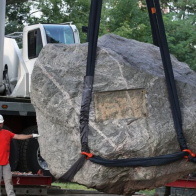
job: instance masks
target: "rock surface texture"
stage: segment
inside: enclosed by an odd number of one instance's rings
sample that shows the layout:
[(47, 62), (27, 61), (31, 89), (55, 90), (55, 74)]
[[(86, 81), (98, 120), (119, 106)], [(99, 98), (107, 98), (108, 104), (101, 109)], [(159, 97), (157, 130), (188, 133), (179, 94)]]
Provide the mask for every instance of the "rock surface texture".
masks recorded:
[[(137, 158), (158, 156), (177, 152), (181, 151), (177, 140), (170, 108), (161, 58), (159, 48), (150, 44), (142, 43), (134, 40), (130, 40), (114, 35), (109, 34), (99, 38), (93, 90), (93, 99), (91, 103), (89, 127), (89, 146), (92, 153), (108, 159)], [(32, 102), (35, 107), (37, 116), (38, 130), (41, 136), (39, 142), (42, 156), (47, 162), (51, 172), (57, 179), (65, 173), (80, 156), (80, 150), (79, 119), (84, 77), (86, 73), (87, 49), (87, 44), (69, 45), (59, 45), (55, 44), (46, 46), (42, 51), (37, 61), (32, 75), (31, 94)], [(183, 177), (196, 169), (196, 164), (188, 162), (185, 159), (168, 165), (148, 167), (136, 167), (112, 168), (106, 167), (87, 161), (80, 171), (76, 174), (73, 180), (78, 183), (108, 193), (122, 194), (129, 195), (138, 190), (154, 188)], [(189, 148), (196, 153), (196, 73), (189, 69), (188, 65), (180, 62), (175, 58), (171, 56), (173, 67), (182, 114), (183, 126), (184, 133)]]

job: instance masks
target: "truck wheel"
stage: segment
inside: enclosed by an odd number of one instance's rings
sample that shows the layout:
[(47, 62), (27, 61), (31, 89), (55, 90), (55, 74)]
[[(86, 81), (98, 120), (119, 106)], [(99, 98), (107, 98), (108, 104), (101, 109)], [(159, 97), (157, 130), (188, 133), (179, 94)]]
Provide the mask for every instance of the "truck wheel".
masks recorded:
[[(11, 169), (11, 171), (15, 171), (18, 165), (19, 159), (19, 152), (18, 141), (17, 141), (13, 139), (12, 139), (10, 143), (10, 150), (9, 161)], [(8, 130), (12, 132), (11, 129), (4, 125), (3, 128), (4, 129)]]
[(19, 158), (19, 154), (18, 143), (16, 140), (12, 139), (10, 145), (10, 152), (9, 161), (11, 169), (11, 171), (15, 171), (18, 165)]
[[(37, 140), (38, 139), (30, 138), (32, 139), (24, 140), (20, 141), (20, 145), (19, 162), (19, 170), (22, 172), (31, 172), (34, 174), (35, 174), (41, 169), (44, 175), (47, 176), (51, 176), (53, 177), (48, 168), (48, 166), (45, 160), (41, 157), (40, 153), (39, 144)], [(37, 128), (37, 126), (33, 126), (26, 129), (21, 133), (23, 134), (27, 134), (38, 133)]]

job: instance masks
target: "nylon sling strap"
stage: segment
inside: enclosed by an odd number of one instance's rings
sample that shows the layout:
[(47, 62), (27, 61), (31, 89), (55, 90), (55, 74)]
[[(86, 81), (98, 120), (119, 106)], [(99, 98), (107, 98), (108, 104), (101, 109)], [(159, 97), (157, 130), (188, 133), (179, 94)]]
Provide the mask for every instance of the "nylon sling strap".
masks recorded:
[(178, 97), (173, 73), (171, 61), (165, 33), (165, 30), (162, 17), (159, 1), (150, 0), (146, 0), (147, 5), (148, 9), (152, 32), (153, 37), (153, 41), (155, 45), (159, 46), (161, 54), (165, 75), (171, 109), (178, 140), (181, 150), (185, 150), (185, 151), (177, 153), (155, 157), (145, 158), (120, 159), (114, 160), (107, 160), (97, 156), (88, 157), (92, 162), (112, 167), (133, 166), (142, 166), (146, 167), (151, 166), (155, 166), (167, 164), (176, 161), (185, 157), (190, 160), (195, 158), (192, 158), (196, 155), (189, 150), (188, 151), (184, 135), (183, 137), (181, 114)]
[(175, 128), (177, 135), (178, 140), (181, 150), (187, 149), (187, 147), (185, 139), (183, 135), (181, 114), (178, 97), (174, 78), (171, 61), (167, 42), (164, 25), (163, 22), (159, 1), (155, 0), (146, 0), (149, 12), (149, 16), (153, 34), (157, 35), (155, 36), (157, 37), (153, 37), (156, 44), (157, 42), (160, 49), (163, 64), (165, 75), (167, 87), (172, 112), (174, 123)]
[[(173, 119), (178, 141), (181, 149), (182, 151), (189, 152), (189, 155), (184, 157), (188, 160), (196, 163), (196, 158), (195, 154), (190, 151), (187, 147), (186, 141), (183, 134), (182, 127), (182, 121), (180, 108), (179, 103), (179, 101), (176, 88), (170, 56), (166, 37), (164, 25), (161, 12), (160, 5), (159, 1), (155, 0), (146, 0), (147, 5), (149, 11), (151, 8), (151, 12), (149, 12), (150, 22), (151, 22), (151, 26), (155, 26), (152, 29), (157, 36), (156, 36), (154, 41), (156, 44), (156, 38), (158, 41), (161, 53), (163, 64), (165, 75), (167, 86), (172, 113)], [(155, 12), (153, 10), (154, 8)]]
[[(88, 54), (87, 58), (86, 75), (84, 78), (84, 82), (82, 98), (81, 104), (80, 117), (80, 131), (81, 151), (84, 152), (89, 153), (90, 151), (88, 145), (88, 139), (89, 125), (88, 127), (89, 119), (89, 115), (90, 105), (92, 97), (92, 92), (94, 76), (95, 62), (96, 58), (97, 42), (99, 30), (100, 18), (101, 16), (102, 0), (91, 0), (91, 6), (89, 18), (89, 22), (87, 39), (88, 43)], [(86, 155), (82, 155), (72, 166), (60, 179), (62, 181), (67, 182), (72, 180), (75, 175), (83, 165), (85, 163), (86, 159)]]
[(80, 121), (80, 130), (82, 151), (82, 155), (76, 162), (60, 179), (64, 181), (71, 181), (78, 170), (82, 167), (84, 163), (86, 158), (95, 163), (110, 167), (141, 166), (146, 167), (151, 166), (155, 166), (164, 165), (176, 161), (185, 157), (189, 160), (196, 162), (195, 154), (190, 151), (187, 147), (185, 139), (183, 135), (182, 128), (182, 124), (181, 115), (178, 98), (177, 92), (174, 79), (170, 56), (165, 33), (165, 30), (162, 18), (159, 1), (157, 0), (146, 0), (147, 4), (152, 31), (153, 41), (155, 45), (159, 46), (163, 63), (166, 81), (172, 113), (173, 118), (179, 144), (182, 152), (159, 156), (155, 157), (141, 158), (121, 159), (111, 160), (107, 160), (97, 156), (91, 154), (88, 145), (88, 134), (89, 126), (88, 128), (89, 116), (90, 104), (92, 96), (92, 92), (95, 66), (97, 43), (102, 4), (102, 0), (91, 0), (91, 9), (89, 18), (88, 37), (89, 44), (88, 47), (88, 55), (87, 62), (86, 75), (84, 79), (84, 87), (83, 91), (81, 108)]
[(94, 76), (95, 64), (96, 58), (97, 42), (98, 38), (99, 28), (101, 13), (102, 4), (102, 0), (92, 0), (89, 20), (88, 37), (88, 43), (89, 41), (88, 48), (87, 64), (86, 69), (86, 75), (84, 79), (84, 85), (82, 99), (80, 114), (80, 133), (81, 139), (82, 151), (87, 152), (89, 152), (88, 145), (88, 134), (89, 126), (88, 128), (90, 104), (92, 96), (92, 92)]
[(104, 159), (98, 156), (95, 156), (95, 155), (91, 158), (89, 158), (89, 160), (95, 163), (103, 165), (109, 167), (146, 167), (155, 166), (159, 166), (171, 163), (184, 158), (184, 156), (185, 156), (189, 155), (185, 152), (181, 152), (177, 153), (165, 155), (155, 157), (141, 158), (122, 159), (110, 160)]
[(153, 44), (158, 47), (159, 47), (158, 38), (156, 33), (155, 28), (152, 22), (153, 20), (152, 7), (153, 7), (151, 2), (148, 0), (146, 0), (146, 2), (148, 10), (150, 22), (152, 35), (153, 40)]

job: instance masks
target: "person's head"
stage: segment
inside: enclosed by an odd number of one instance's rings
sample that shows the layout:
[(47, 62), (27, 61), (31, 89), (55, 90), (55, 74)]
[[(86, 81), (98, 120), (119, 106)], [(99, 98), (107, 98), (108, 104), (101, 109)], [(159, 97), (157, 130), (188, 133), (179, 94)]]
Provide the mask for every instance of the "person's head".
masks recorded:
[(3, 127), (4, 119), (2, 115), (0, 115), (0, 131)]

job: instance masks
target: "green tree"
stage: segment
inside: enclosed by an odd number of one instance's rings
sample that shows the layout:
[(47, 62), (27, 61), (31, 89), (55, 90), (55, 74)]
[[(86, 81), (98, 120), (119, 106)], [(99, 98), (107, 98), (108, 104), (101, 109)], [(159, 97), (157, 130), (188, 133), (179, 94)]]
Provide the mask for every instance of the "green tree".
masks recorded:
[[(6, 34), (15, 31), (21, 31), (24, 24), (45, 23), (60, 23), (73, 22), (77, 27), (80, 33), (81, 42), (86, 42), (87, 35), (81, 31), (82, 26), (88, 26), (90, 8), (91, 0), (20, 0), (22, 1), (14, 0), (7, 0), (7, 15)], [(103, 0), (102, 14), (100, 24), (99, 36), (109, 33), (113, 33), (130, 39), (135, 39), (144, 42), (152, 43), (152, 38), (150, 24), (146, 4), (146, 0)], [(196, 5), (195, 0), (183, 1), (185, 0), (160, 0), (162, 9), (168, 8), (169, 12), (165, 13), (163, 11), (163, 15), (170, 52), (176, 56), (181, 61), (187, 62), (195, 71), (196, 69), (196, 54), (195, 56), (196, 36), (195, 32), (196, 16), (194, 13), (196, 9)], [(41, 16), (37, 17), (32, 13), (39, 12)]]
[(16, 3), (20, 3), (28, 1), (29, 0), (6, 0), (6, 5), (15, 4)]
[(40, 19), (39, 19), (41, 23), (57, 23), (59, 24), (65, 22), (67, 17), (66, 14), (66, 6), (62, 0), (40, 0), (37, 5), (37, 9), (40, 11), (41, 15)]
[(110, 6), (111, 8), (109, 12), (109, 23), (108, 21), (109, 27), (109, 31), (111, 32), (130, 39), (135, 39), (144, 42), (148, 42), (152, 43), (151, 33), (147, 10), (145, 6), (144, 5), (140, 6), (139, 5), (139, 1), (135, 0), (129, 1), (131, 0), (122, 0), (124, 1), (118, 0), (114, 0), (110, 2)]
[(19, 1), (11, 0), (13, 1), (8, 1), (6, 7), (6, 19), (5, 34), (13, 33), (14, 32), (18, 31), (22, 31), (23, 28), (25, 23), (28, 23), (28, 20), (30, 16), (30, 12), (31, 8), (30, 8), (32, 4), (31, 2), (24, 1), (24, 0), (20, 2)]
[[(194, 13), (196, 9), (196, 4), (194, 0), (187, 1), (181, 0), (167, 1), (169, 0), (161, 0), (161, 8), (165, 11), (167, 7), (168, 13), (163, 12), (163, 18), (166, 30), (169, 48), (171, 53), (175, 56), (181, 61), (188, 63), (192, 69), (196, 70), (196, 33), (195, 35), (196, 30), (195, 23), (196, 25), (195, 17), (196, 17)], [(145, 0), (141, 0), (140, 8), (138, 5), (138, 1), (134, 0), (131, 1), (127, 0), (111, 0), (110, 3), (112, 8), (110, 14), (109, 29), (111, 33), (114, 33), (127, 38), (135, 39), (139, 41), (152, 43), (152, 39), (149, 20), (148, 13)]]
[(196, 17), (194, 13), (196, 9), (196, 5), (195, 1), (191, 0), (187, 1), (181, 0), (177, 0), (179, 1), (173, 1), (173, 3), (168, 4), (169, 10), (170, 10), (164, 17), (165, 24), (167, 35), (170, 52), (177, 57), (177, 59), (183, 62), (186, 62), (192, 69), (196, 71), (196, 24)]

